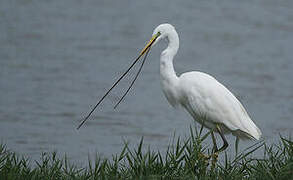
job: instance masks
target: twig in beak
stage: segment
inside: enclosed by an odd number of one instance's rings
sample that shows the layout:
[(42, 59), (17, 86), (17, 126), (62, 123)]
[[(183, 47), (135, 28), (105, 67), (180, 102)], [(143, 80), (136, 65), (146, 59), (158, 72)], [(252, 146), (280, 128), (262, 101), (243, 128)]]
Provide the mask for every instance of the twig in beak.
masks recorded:
[(130, 85), (126, 92), (124, 94), (116, 104), (114, 107), (115, 110), (117, 107), (125, 97), (130, 90), (134, 83), (138, 77), (138, 76), (140, 73), (145, 62), (147, 56), (151, 48), (150, 46), (149, 48), (148, 48), (143, 60), (141, 65), (136, 75)]
[(124, 77), (130, 70), (138, 61), (141, 57), (146, 51), (147, 50), (148, 50), (156, 39), (158, 37), (156, 37), (152, 39), (151, 40), (139, 55), (126, 71), (122, 74), (119, 78), (111, 87), (97, 103), (94, 107), (84, 119), (79, 125), (77, 128), (78, 129), (82, 126), (91, 115), (94, 111), (101, 103), (105, 98), (111, 91)]

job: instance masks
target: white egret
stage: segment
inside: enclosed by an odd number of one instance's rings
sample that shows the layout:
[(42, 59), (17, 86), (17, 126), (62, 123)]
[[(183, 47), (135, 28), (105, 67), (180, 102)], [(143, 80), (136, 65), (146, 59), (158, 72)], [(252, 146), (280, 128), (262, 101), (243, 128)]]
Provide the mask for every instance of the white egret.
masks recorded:
[[(173, 59), (177, 52), (179, 47), (179, 37), (174, 27), (169, 24), (161, 24), (154, 30), (152, 38), (142, 51), (139, 56), (129, 69), (118, 79), (110, 89), (97, 104), (83, 121), (78, 128), (85, 122), (94, 110), (114, 87), (125, 75), (133, 65), (137, 62), (140, 57), (150, 50), (150, 48), (163, 39), (168, 40), (168, 47), (161, 53), (160, 60), (160, 74), (162, 89), (169, 103), (173, 106), (181, 106), (187, 110), (194, 119), (205, 127), (211, 130), (212, 139), (215, 147), (215, 152), (220, 152), (224, 150), (229, 146), (224, 134), (231, 133), (238, 138), (243, 139), (254, 139), (259, 140), (261, 136), (261, 132), (251, 119), (243, 106), (235, 96), (223, 85), (213, 77), (205, 73), (197, 71), (187, 72), (177, 76), (173, 66)], [(217, 147), (214, 132), (218, 132), (223, 141), (223, 145), (219, 150)]]

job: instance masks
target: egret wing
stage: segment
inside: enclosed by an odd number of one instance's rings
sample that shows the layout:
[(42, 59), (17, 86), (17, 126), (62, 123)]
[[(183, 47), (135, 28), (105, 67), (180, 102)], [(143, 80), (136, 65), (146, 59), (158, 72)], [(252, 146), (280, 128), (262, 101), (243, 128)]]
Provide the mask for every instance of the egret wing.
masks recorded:
[(217, 123), (225, 126), (231, 132), (240, 130), (255, 138), (255, 139), (259, 139), (260, 135), (261, 135), (260, 131), (251, 119), (241, 103), (239, 101), (227, 88), (210, 75), (200, 72), (188, 72), (190, 73), (185, 73), (180, 76), (180, 88), (182, 99), (181, 103), (195, 119), (197, 116), (204, 117), (206, 125), (209, 128), (213, 129)]

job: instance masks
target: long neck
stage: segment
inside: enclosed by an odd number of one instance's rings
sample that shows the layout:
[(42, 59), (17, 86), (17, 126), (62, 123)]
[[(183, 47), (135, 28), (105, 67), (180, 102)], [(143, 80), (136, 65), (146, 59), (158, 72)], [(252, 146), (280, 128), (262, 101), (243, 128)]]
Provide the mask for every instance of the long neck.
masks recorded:
[(175, 72), (173, 64), (173, 59), (177, 52), (179, 47), (179, 38), (177, 33), (174, 29), (174, 31), (172, 31), (167, 34), (168, 46), (161, 54), (160, 61), (160, 68), (161, 82), (163, 86), (174, 85), (178, 79), (178, 78)]

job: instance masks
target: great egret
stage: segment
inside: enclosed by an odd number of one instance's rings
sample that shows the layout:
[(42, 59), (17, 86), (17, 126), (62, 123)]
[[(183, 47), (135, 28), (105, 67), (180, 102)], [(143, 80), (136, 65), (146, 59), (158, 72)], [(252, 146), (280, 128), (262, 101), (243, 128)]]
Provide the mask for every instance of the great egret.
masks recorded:
[[(94, 110), (108, 94), (126, 74), (139, 59), (143, 55), (150, 50), (150, 48), (160, 41), (161, 39), (165, 39), (169, 42), (167, 48), (161, 53), (160, 60), (160, 74), (162, 89), (169, 103), (173, 106), (181, 106), (187, 110), (194, 119), (205, 127), (211, 130), (211, 134), (214, 145), (215, 152), (217, 153), (223, 151), (229, 146), (224, 134), (231, 133), (238, 138), (245, 139), (254, 139), (259, 140), (261, 136), (261, 132), (251, 119), (243, 106), (235, 96), (223, 85), (213, 77), (203, 72), (195, 71), (184, 73), (179, 76), (176, 75), (173, 65), (173, 59), (177, 52), (179, 47), (179, 37), (174, 27), (169, 24), (162, 24), (155, 28), (151, 39), (149, 42), (141, 52), (139, 56), (126, 72), (122, 75), (106, 93), (82, 122), (78, 128), (85, 122)], [(223, 145), (219, 150), (217, 147), (214, 132), (218, 132), (223, 141)]]

